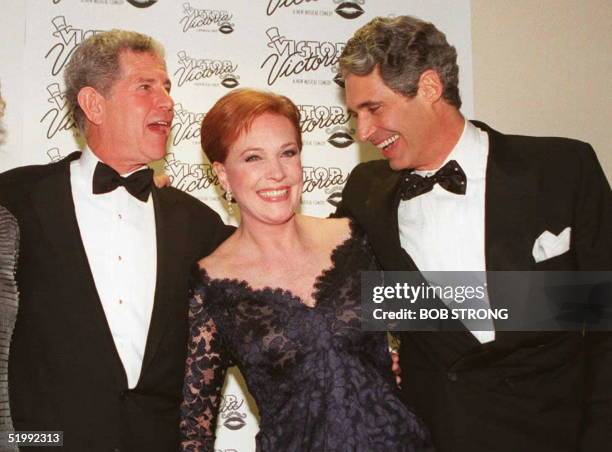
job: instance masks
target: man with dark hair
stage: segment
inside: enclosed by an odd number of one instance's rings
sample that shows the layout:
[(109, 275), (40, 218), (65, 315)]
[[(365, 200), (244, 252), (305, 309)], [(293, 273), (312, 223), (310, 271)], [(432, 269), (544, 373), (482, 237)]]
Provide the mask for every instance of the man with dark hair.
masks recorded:
[(217, 214), (193, 198), (171, 187), (159, 189), (152, 185), (152, 171), (145, 165), (164, 156), (174, 111), (162, 48), (147, 36), (128, 31), (112, 30), (86, 39), (73, 54), (65, 72), (68, 99), (88, 146), (82, 151), (54, 164), (19, 168), (1, 175), (2, 201), (19, 222), (21, 241), (17, 275), (20, 293), (20, 304), (9, 359), (10, 400), (14, 426), (17, 431), (63, 431), (64, 450), (77, 452), (112, 451), (170, 451), (179, 449), (179, 410), (185, 365), (187, 334), (187, 281), (190, 265), (213, 250), (229, 233)]
[[(347, 105), (356, 117), (358, 138), (379, 148), (385, 160), (362, 163), (351, 172), (337, 214), (352, 216), (366, 230), (379, 261), (385, 270), (426, 271), (565, 270), (612, 270), (612, 199), (608, 183), (590, 145), (575, 140), (503, 135), (483, 123), (466, 121), (460, 112), (456, 52), (436, 26), (411, 17), (377, 18), (359, 29), (348, 42), (339, 62), (345, 80)], [(551, 332), (506, 332), (488, 328), (482, 331), (400, 333), (404, 399), (421, 415), (432, 432), (437, 451), (490, 452), (604, 450), (612, 443), (612, 341), (609, 333)]]

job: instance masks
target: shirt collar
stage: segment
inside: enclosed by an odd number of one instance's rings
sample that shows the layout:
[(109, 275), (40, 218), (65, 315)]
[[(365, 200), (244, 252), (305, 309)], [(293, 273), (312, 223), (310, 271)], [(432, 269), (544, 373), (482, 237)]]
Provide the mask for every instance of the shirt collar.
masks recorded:
[[(441, 166), (452, 160), (456, 160), (465, 173), (468, 179), (473, 179), (484, 178), (486, 174), (487, 143), (483, 139), (481, 131), (469, 121), (465, 120), (463, 131), (459, 139)], [(430, 175), (438, 171), (437, 170), (415, 171), (416, 174), (425, 175)]]
[[(97, 163), (101, 161), (87, 145), (82, 152), (80, 159), (78, 160), (78, 164), (80, 167), (81, 174), (85, 181), (90, 182), (93, 180), (93, 176)], [(134, 173), (143, 169), (147, 168), (147, 165), (144, 165), (131, 172), (121, 175), (122, 177), (126, 177)]]
[(80, 159), (79, 157), (78, 164), (80, 169), (80, 173), (84, 181), (91, 183), (97, 163), (101, 161), (98, 158), (88, 146), (83, 149)]

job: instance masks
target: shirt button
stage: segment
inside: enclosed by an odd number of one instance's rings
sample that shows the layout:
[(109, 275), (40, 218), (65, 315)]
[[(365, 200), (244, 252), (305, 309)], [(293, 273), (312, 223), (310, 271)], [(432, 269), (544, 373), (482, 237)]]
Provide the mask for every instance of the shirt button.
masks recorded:
[(448, 380), (452, 382), (454, 382), (458, 381), (458, 377), (457, 373), (453, 372), (448, 372), (447, 375)]
[(125, 391), (120, 391), (119, 394), (119, 399), (123, 401), (124, 400), (125, 400), (127, 396), (127, 392)]
[(119, 304), (123, 304), (123, 300), (121, 299), (118, 300)]

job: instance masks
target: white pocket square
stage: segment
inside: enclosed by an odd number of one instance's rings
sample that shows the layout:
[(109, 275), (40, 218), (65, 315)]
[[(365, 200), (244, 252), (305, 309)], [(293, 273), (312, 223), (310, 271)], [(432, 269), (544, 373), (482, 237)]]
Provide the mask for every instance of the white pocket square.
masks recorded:
[(533, 247), (532, 253), (536, 263), (544, 261), (560, 255), (568, 251), (570, 246), (571, 227), (566, 227), (559, 235), (555, 235), (548, 231), (544, 231), (536, 240)]

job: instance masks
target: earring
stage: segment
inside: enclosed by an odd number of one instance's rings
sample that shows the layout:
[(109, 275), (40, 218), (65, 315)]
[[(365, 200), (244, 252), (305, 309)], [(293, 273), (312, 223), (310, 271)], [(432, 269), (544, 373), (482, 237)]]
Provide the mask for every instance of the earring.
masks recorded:
[(224, 196), (227, 203), (228, 214), (229, 212), (230, 216), (233, 212), (233, 205), (232, 207), (233, 198), (231, 190), (227, 190)]

